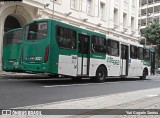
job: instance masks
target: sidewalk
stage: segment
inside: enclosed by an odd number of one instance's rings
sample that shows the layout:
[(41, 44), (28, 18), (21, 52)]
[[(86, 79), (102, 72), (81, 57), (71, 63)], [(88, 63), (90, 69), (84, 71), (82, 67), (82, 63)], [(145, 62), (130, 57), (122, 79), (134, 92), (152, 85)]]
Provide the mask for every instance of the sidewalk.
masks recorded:
[[(42, 115), (44, 116), (31, 116), (28, 118), (37, 118), (35, 117), (42, 118), (46, 117), (49, 118), (100, 118), (148, 118), (160, 118), (160, 88), (153, 88), (155, 89), (140, 90), (132, 92), (121, 93), (109, 95), (98, 96), (85, 98), (69, 100), (44, 104), (29, 106), (17, 108), (14, 109), (39, 110), (37, 109), (42, 110)], [(2, 117), (5, 118), (22, 118), (22, 116), (12, 116), (10, 117)]]

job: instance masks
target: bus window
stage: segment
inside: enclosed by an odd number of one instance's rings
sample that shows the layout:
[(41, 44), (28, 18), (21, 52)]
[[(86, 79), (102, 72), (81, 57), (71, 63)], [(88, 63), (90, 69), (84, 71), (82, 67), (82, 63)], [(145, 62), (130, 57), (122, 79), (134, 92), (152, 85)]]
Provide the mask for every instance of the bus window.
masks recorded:
[(130, 45), (130, 58), (135, 59), (137, 59), (137, 47), (132, 45)]
[(75, 31), (71, 29), (66, 28), (58, 26), (57, 27), (56, 31), (57, 33), (56, 37), (57, 35), (57, 42), (59, 46), (59, 47), (69, 49), (76, 49), (76, 31)]
[(139, 47), (138, 48), (138, 58), (139, 60), (143, 60), (143, 48)]
[(46, 38), (47, 34), (47, 22), (43, 22), (35, 23), (35, 22), (31, 24), (26, 26), (25, 28), (26, 40), (37, 40)]
[(150, 60), (150, 50), (148, 49), (144, 49), (144, 53), (143, 57), (144, 55), (144, 60)]
[(112, 40), (109, 39), (108, 42), (108, 54), (112, 56), (119, 56), (119, 42)]
[(95, 53), (95, 52), (98, 53), (106, 53), (106, 39), (101, 37), (96, 36), (92, 36), (92, 52)]
[(5, 34), (3, 43), (4, 47), (5, 45), (14, 44), (22, 43), (22, 30), (18, 30), (16, 31), (10, 32)]
[(127, 59), (128, 55), (127, 53), (128, 49), (127, 50), (128, 47), (124, 45), (121, 45), (122, 49), (121, 47), (121, 59)]

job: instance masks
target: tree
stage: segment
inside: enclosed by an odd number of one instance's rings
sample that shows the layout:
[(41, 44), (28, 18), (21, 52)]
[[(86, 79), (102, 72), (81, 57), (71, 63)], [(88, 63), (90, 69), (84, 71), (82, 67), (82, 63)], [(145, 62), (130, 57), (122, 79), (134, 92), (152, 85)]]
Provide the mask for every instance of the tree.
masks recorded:
[(156, 23), (153, 23), (149, 26), (145, 28), (144, 36), (147, 40), (147, 42), (149, 45), (153, 44), (151, 45), (156, 45), (155, 51), (156, 49), (156, 56), (157, 54), (156, 58), (158, 58), (156, 60), (159, 60), (157, 61), (156, 62), (156, 65), (159, 66), (159, 63), (157, 62), (159, 62), (160, 58), (160, 23), (158, 22), (154, 22)]
[(154, 22), (156, 23), (153, 23), (149, 26), (145, 28), (144, 36), (147, 40), (148, 45), (149, 44), (151, 44), (155, 45), (160, 44), (160, 23), (158, 22)]

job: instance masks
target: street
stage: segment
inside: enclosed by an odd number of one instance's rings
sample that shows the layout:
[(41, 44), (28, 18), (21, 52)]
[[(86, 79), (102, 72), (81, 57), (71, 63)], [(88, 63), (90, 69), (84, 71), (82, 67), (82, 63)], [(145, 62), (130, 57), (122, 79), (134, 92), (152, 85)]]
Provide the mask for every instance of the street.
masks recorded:
[(20, 77), (16, 76), (14, 77), (4, 76), (0, 78), (0, 108), (3, 109), (14, 108), (28, 106), (42, 104), (61, 101), (75, 99), (98, 96), (109, 95), (128, 92), (133, 92), (139, 90), (145, 90), (159, 88), (160, 84), (160, 77), (158, 76), (151, 76), (146, 79), (148, 80), (140, 80), (136, 78), (120, 79), (109, 79), (104, 83), (95, 83), (88, 79), (82, 79), (82, 81), (76, 82), (71, 81), (73, 80), (61, 78), (55, 79), (49, 78), (43, 79), (43, 77), (32, 77), (29, 79), (25, 77)]

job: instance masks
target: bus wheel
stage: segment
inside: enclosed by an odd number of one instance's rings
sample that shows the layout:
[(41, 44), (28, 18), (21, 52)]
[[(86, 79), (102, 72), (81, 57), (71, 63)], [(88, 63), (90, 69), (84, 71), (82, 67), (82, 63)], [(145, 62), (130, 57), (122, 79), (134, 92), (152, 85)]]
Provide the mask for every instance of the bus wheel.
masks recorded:
[(107, 72), (105, 68), (106, 67), (101, 66), (97, 69), (96, 73), (96, 77), (95, 78), (96, 82), (99, 82), (100, 83), (105, 81), (106, 80)]
[(143, 72), (143, 75), (141, 76), (140, 77), (141, 80), (145, 80), (147, 75), (147, 73), (145, 69)]

